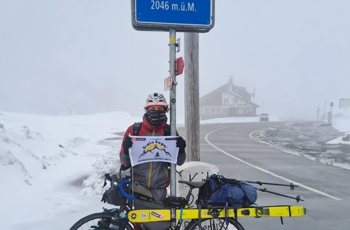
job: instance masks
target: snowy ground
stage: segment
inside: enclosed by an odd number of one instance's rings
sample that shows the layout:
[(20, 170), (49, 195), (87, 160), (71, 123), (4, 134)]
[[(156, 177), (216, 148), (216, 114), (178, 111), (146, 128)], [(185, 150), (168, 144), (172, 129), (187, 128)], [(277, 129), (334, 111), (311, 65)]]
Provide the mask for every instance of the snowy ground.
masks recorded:
[(338, 130), (342, 132), (346, 132), (343, 135), (335, 139), (328, 142), (328, 144), (343, 144), (350, 145), (350, 141), (343, 141), (343, 136), (349, 134), (350, 136), (350, 109), (346, 109), (346, 110), (339, 111), (334, 114), (333, 121), (333, 127)]
[[(75, 221), (88, 214), (101, 211), (101, 207), (112, 207), (99, 201), (105, 189), (102, 188), (103, 182), (103, 174), (108, 173), (116, 173), (120, 164), (118, 154), (120, 147), (121, 135), (129, 125), (137, 121), (141, 121), (141, 117), (134, 117), (124, 112), (103, 113), (85, 116), (45, 116), (0, 112), (0, 185), (0, 220), (2, 229), (11, 230), (38, 230), (45, 229), (56, 230), (68, 229)], [(231, 122), (257, 122), (249, 118), (230, 118), (206, 120), (204, 124)], [(194, 167), (189, 163), (178, 169), (183, 171), (183, 176), (187, 178), (188, 172), (193, 174)], [(213, 166), (209, 166), (210, 173), (218, 170)], [(200, 171), (208, 166), (198, 165)], [(183, 120), (179, 119), (177, 125), (183, 125)]]
[[(333, 140), (344, 134), (331, 126), (322, 126), (323, 122), (293, 123), (291, 122), (283, 125), (280, 125), (257, 131), (251, 134), (252, 138), (262, 143), (264, 143), (272, 147), (280, 149), (288, 153), (298, 156), (303, 157), (326, 164), (348, 169), (350, 170), (350, 145), (345, 145)], [(333, 141), (333, 144), (329, 144)]]
[[(205, 120), (201, 120), (200, 124), (211, 124), (228, 123), (247, 123), (256, 122), (260, 122), (260, 117), (258, 116), (256, 117), (228, 117), (211, 119)], [(269, 117), (269, 121), (283, 121), (283, 118), (273, 117)]]
[(109, 143), (101, 141), (116, 136), (112, 133), (123, 131), (137, 118), (123, 112), (107, 113), (88, 116), (76, 116), (62, 117), (29, 115), (0, 112), (0, 185), (0, 220), (3, 229), (68, 229), (72, 222), (56, 224), (60, 222), (62, 215), (69, 215), (73, 221), (85, 214), (97, 211), (96, 206), (100, 204), (98, 199), (89, 197), (101, 191), (102, 181), (99, 177), (104, 172), (111, 172), (116, 169), (119, 162), (115, 155), (119, 150), (120, 146), (119, 142)]

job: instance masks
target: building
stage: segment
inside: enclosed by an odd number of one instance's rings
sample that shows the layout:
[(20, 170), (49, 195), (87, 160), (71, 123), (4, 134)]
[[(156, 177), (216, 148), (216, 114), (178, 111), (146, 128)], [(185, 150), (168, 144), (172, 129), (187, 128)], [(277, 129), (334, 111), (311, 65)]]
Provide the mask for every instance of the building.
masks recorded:
[(260, 107), (260, 106), (252, 102), (253, 95), (247, 91), (245, 87), (240, 87), (233, 84), (233, 80), (234, 79), (230, 78), (229, 82), (209, 93), (200, 98), (200, 115), (201, 119), (208, 119), (226, 117), (249, 117), (256, 116), (256, 109)]

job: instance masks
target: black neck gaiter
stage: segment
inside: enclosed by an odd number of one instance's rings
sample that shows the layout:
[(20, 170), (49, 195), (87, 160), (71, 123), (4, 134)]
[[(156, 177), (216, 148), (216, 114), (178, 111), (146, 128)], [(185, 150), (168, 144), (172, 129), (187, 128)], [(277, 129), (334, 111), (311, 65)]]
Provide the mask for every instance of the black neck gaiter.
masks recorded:
[(153, 110), (148, 110), (145, 115), (145, 116), (151, 125), (156, 126), (158, 126), (164, 123), (165, 122), (167, 122), (167, 118), (166, 113), (165, 111)]

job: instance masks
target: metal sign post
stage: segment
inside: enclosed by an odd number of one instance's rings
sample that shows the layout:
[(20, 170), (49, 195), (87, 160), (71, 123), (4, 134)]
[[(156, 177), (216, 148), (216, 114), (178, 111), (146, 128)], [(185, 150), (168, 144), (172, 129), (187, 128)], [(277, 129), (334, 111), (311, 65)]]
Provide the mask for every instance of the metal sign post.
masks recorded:
[[(173, 77), (174, 84), (172, 88), (170, 90), (170, 118), (171, 134), (172, 136), (176, 136), (176, 67), (175, 69), (176, 61), (176, 31), (173, 29), (171, 29), (169, 35), (169, 68), (170, 75)], [(172, 196), (176, 196), (176, 166), (175, 164), (171, 164), (170, 175), (170, 195)]]
[[(171, 79), (165, 80), (165, 89), (170, 89), (170, 115), (171, 135), (176, 135), (176, 78), (177, 74), (176, 49), (178, 45), (176, 42), (176, 32), (182, 32), (205, 33), (210, 31), (214, 27), (215, 15), (215, 0), (141, 0), (131, 0), (132, 25), (135, 30), (144, 31), (164, 31), (169, 32), (169, 70)], [(171, 172), (170, 195), (172, 196), (176, 196), (176, 164), (171, 164), (170, 174)], [(179, 66), (183, 68), (183, 64)]]

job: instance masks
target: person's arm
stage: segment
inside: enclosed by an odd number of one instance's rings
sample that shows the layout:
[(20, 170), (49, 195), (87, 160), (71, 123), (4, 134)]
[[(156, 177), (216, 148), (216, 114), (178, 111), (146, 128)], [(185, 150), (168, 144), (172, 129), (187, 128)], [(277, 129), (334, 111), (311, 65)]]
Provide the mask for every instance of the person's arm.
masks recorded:
[[(124, 166), (129, 167), (131, 163), (129, 155), (129, 149), (132, 145), (131, 138), (130, 140), (129, 134), (132, 134), (133, 126), (130, 126), (127, 130), (124, 135), (123, 140), (121, 144), (120, 157), (120, 161)], [(131, 142), (131, 146), (130, 144)], [(125, 148), (127, 149), (124, 149)]]
[(181, 165), (180, 166), (185, 162), (186, 158), (186, 151), (185, 153), (186, 144), (185, 140), (180, 136), (179, 135), (177, 131), (176, 132), (177, 136), (178, 136), (176, 145), (177, 145), (178, 148), (179, 146), (179, 150), (177, 160), (177, 165)]

